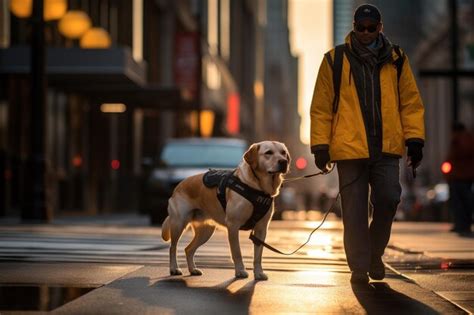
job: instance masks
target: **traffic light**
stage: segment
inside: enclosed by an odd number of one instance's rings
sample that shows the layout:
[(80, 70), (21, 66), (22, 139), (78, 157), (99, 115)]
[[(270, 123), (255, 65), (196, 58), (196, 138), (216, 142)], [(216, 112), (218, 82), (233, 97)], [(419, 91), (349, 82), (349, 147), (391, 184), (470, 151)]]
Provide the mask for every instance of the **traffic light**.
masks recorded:
[(120, 167), (120, 161), (116, 159), (115, 159), (111, 161), (111, 168), (114, 170), (118, 170)]
[(81, 167), (83, 163), (82, 158), (80, 155), (75, 155), (72, 160), (72, 162), (73, 166), (77, 168)]
[(297, 157), (295, 164), (297, 169), (300, 170), (304, 170), (307, 166), (307, 160), (303, 157), (299, 157), (298, 159)]
[(443, 162), (441, 166), (441, 170), (443, 174), (449, 174), (451, 172), (452, 168), (452, 164), (450, 162), (446, 161), (444, 162)]

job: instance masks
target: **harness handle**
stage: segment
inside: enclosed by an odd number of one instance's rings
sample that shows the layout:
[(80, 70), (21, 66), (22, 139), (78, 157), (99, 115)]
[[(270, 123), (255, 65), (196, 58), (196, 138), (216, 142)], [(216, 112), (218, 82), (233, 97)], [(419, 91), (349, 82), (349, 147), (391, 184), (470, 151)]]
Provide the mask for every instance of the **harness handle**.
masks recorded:
[(283, 182), (289, 182), (312, 177), (320, 175), (326, 175), (330, 173), (334, 170), (335, 167), (335, 163), (330, 163), (330, 168), (326, 171), (322, 171), (315, 173), (297, 177), (287, 178), (284, 179)]

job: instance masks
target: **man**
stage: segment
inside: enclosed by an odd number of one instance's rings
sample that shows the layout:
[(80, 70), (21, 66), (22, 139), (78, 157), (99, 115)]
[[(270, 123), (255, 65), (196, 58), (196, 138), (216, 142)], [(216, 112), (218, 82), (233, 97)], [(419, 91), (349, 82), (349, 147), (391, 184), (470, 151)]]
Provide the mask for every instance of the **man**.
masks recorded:
[(449, 185), (450, 199), (450, 207), (453, 217), (453, 226), (451, 231), (458, 233), (461, 236), (471, 236), (472, 213), (474, 208), (472, 188), (474, 180), (474, 137), (466, 128), (462, 123), (457, 122), (453, 124), (452, 129), (450, 145), (447, 157), (447, 162), (451, 163), (451, 169), (445, 175)]
[[(390, 236), (392, 222), (400, 199), (401, 191), (399, 180), (399, 159), (407, 147), (408, 165), (413, 167), (413, 172), (422, 159), (422, 148), (424, 144), (424, 109), (415, 80), (406, 55), (396, 46), (392, 44), (382, 32), (382, 23), (380, 11), (373, 5), (365, 4), (358, 7), (354, 14), (353, 30), (347, 35), (341, 59), (342, 68), (337, 66), (336, 48), (327, 53), (321, 65), (315, 87), (311, 108), (311, 150), (315, 157), (315, 165), (322, 170), (327, 170), (327, 164), (332, 161), (337, 163), (342, 203), (342, 213), (344, 229), (344, 246), (349, 267), (352, 273), (351, 282), (367, 283), (369, 279), (382, 280), (385, 276), (385, 268), (382, 257)], [(370, 187), (370, 200), (373, 206), (372, 220), (369, 225), (368, 210), (369, 185)]]

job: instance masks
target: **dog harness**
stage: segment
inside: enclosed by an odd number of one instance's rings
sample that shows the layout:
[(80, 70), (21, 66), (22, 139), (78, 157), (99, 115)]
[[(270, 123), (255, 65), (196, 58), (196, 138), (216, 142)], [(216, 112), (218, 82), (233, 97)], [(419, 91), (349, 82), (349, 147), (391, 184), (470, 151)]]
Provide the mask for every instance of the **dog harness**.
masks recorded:
[(211, 188), (217, 187), (217, 197), (225, 212), (226, 209), (226, 188), (229, 188), (236, 192), (252, 203), (254, 208), (251, 216), (244, 225), (239, 228), (242, 230), (249, 230), (253, 229), (258, 221), (263, 218), (270, 209), (273, 202), (273, 197), (262, 191), (252, 188), (238, 179), (234, 174), (235, 170), (219, 170), (211, 169), (203, 175), (203, 182), (206, 187)]

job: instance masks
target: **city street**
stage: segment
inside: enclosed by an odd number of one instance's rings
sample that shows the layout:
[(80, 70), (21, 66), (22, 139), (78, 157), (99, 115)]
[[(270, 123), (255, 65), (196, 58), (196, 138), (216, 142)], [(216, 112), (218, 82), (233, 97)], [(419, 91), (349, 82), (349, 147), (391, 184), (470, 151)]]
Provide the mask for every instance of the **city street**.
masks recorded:
[[(334, 218), (324, 224), (321, 230), (314, 234), (309, 244), (292, 256), (283, 256), (264, 249), (263, 265), (269, 277), (268, 281), (257, 282), (252, 279), (235, 279), (225, 232), (220, 229), (196, 254), (196, 264), (205, 273), (199, 277), (188, 276), (183, 249), (192, 236), (189, 231), (182, 237), (179, 248), (179, 262), (184, 272), (183, 276), (168, 276), (168, 244), (161, 241), (161, 229), (147, 226), (145, 218), (130, 216), (114, 216), (94, 219), (58, 219), (49, 225), (17, 225), (12, 222), (1, 222), (0, 243), (0, 271), (1, 313), (16, 310), (52, 310), (56, 313), (71, 314), (110, 314), (173, 313), (177, 314), (248, 313), (406, 313), (417, 314), (424, 313), (462, 314), (474, 311), (474, 289), (472, 285), (474, 277), (474, 238), (461, 238), (449, 232), (449, 223), (395, 223), (391, 242), (385, 256), (388, 267), (387, 277), (382, 281), (373, 281), (368, 285), (351, 285), (342, 245), (342, 223)], [(318, 222), (292, 221), (273, 221), (267, 239), (268, 243), (285, 252), (292, 251), (304, 242)], [(252, 267), (253, 248), (247, 232), (241, 232), (241, 241), (244, 259), (248, 270)], [(30, 289), (28, 301), (23, 300), (21, 293)], [(70, 302), (61, 306), (63, 298)]]
[[(474, 0), (405, 1), (311, 0), (0, 0), (0, 314), (327, 314), (474, 314), (474, 53)], [(248, 235), (261, 235), (269, 222), (265, 241), (278, 252), (254, 246)], [(185, 230), (176, 249), (177, 235), (188, 221), (197, 231)], [(216, 227), (208, 226), (210, 218), (230, 227)], [(276, 209), (270, 224), (271, 207)]]

